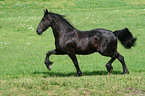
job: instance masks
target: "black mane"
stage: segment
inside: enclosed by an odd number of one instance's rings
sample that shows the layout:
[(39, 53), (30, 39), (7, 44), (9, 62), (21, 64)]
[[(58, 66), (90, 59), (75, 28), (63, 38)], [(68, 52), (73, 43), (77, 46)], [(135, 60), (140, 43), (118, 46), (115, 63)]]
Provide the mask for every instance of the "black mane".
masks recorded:
[(57, 18), (63, 22), (67, 24), (71, 27), (74, 28), (72, 25), (72, 24), (69, 23), (67, 19), (65, 19), (65, 15), (56, 14), (56, 13), (49, 12), (49, 13), (52, 17), (56, 17)]

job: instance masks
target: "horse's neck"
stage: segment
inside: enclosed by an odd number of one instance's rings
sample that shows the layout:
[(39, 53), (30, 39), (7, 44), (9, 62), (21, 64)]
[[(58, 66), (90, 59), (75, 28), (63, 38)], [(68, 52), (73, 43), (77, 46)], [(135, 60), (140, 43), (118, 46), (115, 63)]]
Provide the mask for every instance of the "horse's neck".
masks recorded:
[(67, 32), (71, 32), (69, 31), (76, 29), (71, 26), (65, 23), (63, 23), (59, 21), (58, 22), (56, 21), (57, 22), (54, 21), (51, 26), (52, 28), (55, 39), (59, 40), (58, 39), (62, 37), (60, 36), (62, 36)]

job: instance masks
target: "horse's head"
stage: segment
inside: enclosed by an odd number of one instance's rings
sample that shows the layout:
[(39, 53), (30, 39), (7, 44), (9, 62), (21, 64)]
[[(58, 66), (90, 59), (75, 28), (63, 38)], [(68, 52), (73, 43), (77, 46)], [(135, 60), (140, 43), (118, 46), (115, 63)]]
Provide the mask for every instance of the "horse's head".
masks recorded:
[(38, 35), (41, 35), (51, 24), (51, 20), (50, 19), (52, 18), (50, 18), (48, 10), (46, 10), (48, 9), (44, 10), (44, 15), (39, 24), (36, 31)]

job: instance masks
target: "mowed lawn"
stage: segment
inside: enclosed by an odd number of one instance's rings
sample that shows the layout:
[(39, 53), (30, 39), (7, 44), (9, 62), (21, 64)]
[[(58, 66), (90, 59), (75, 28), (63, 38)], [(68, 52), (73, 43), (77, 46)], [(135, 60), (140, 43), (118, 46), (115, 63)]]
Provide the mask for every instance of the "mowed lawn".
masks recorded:
[[(0, 0), (0, 96), (17, 96), (26, 95), (33, 96), (37, 95), (48, 96), (54, 95), (81, 96), (104, 96), (108, 95), (113, 96), (128, 96), (137, 95), (141, 96), (145, 95), (145, 0)], [(131, 31), (133, 35), (137, 37), (137, 41), (136, 46), (129, 50), (125, 49), (118, 41), (118, 50), (125, 58), (126, 63), (129, 70), (130, 74), (124, 75), (119, 75), (122, 71), (121, 63), (117, 59), (113, 64), (113, 71), (111, 75), (108, 75), (105, 65), (110, 59), (109, 57), (104, 57), (97, 53), (89, 55), (79, 55), (77, 56), (79, 63), (81, 69), (83, 73), (83, 77), (73, 77), (76, 73), (75, 67), (70, 59), (67, 55), (63, 56), (58, 56), (54, 55), (50, 57), (50, 60), (54, 62), (51, 71), (47, 69), (44, 63), (45, 56), (47, 52), (55, 48), (54, 43), (54, 39), (53, 34), (51, 28), (50, 28), (39, 37), (36, 33), (36, 29), (43, 15), (43, 9), (47, 9), (46, 8), (50, 11), (58, 14), (65, 15), (65, 18), (76, 28), (80, 30), (89, 30), (97, 28), (103, 28), (108, 29), (113, 31), (122, 29), (127, 27)]]

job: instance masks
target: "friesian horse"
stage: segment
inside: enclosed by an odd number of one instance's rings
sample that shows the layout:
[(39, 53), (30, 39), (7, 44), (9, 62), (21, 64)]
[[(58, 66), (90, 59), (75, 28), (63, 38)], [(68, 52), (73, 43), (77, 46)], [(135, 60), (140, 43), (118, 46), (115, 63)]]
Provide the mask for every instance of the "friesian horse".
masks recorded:
[(100, 53), (101, 55), (111, 57), (111, 59), (106, 65), (107, 70), (110, 74), (113, 68), (111, 64), (112, 64), (115, 59), (117, 59), (121, 62), (123, 69), (122, 75), (123, 74), (129, 73), (129, 72), (126, 66), (126, 64), (124, 60), (124, 58), (117, 50), (117, 38), (119, 39), (121, 43), (125, 48), (129, 49), (133, 46), (134, 46), (136, 39), (127, 28), (120, 30), (115, 31), (113, 32), (109, 30), (99, 28), (88, 31), (81, 31), (75, 28), (61, 15), (54, 13), (50, 12), (49, 13), (47, 9), (45, 10), (44, 11), (44, 15), (39, 24), (36, 31), (38, 35), (40, 35), (49, 27), (51, 27), (55, 38), (55, 49), (47, 52), (45, 62), (47, 68), (51, 71), (52, 63), (54, 63), (49, 60), (50, 55), (54, 54), (59, 55), (63, 55), (67, 54), (71, 59), (73, 62), (77, 72), (78, 73), (74, 76), (82, 76), (82, 73), (79, 67), (78, 62), (76, 56), (76, 54), (87, 55), (96, 52)]

